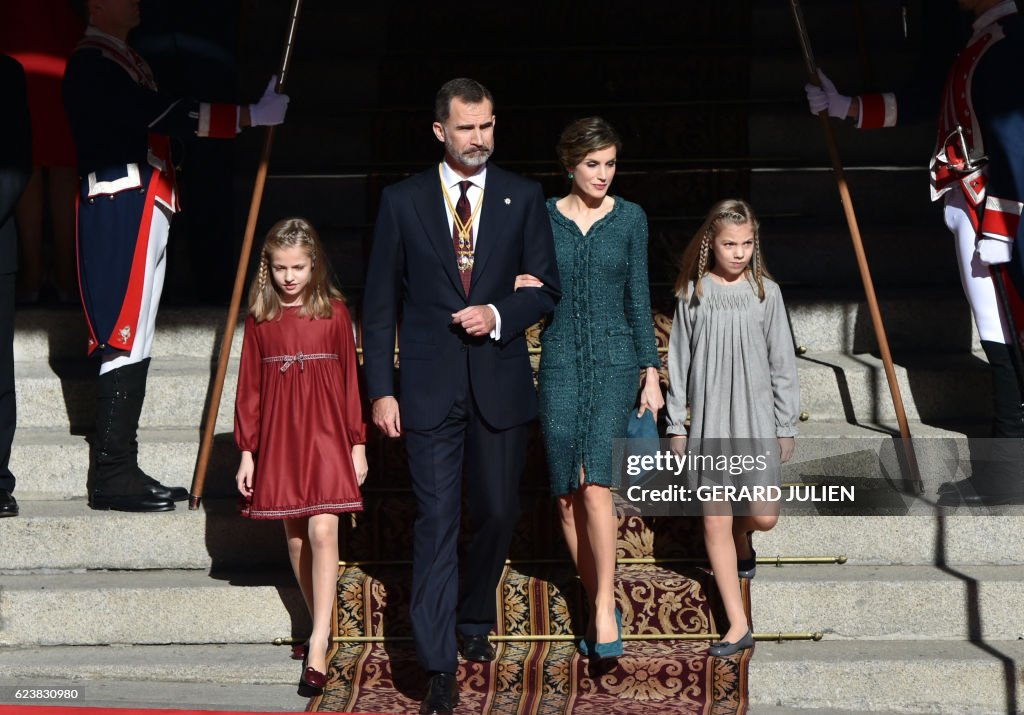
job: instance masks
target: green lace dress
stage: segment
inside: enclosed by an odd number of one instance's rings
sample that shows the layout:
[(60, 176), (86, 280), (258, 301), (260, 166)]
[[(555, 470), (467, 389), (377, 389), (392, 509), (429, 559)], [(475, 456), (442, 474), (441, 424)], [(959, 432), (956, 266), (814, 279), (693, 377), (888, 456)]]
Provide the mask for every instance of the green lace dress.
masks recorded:
[(554, 197), (546, 202), (553, 230), (562, 297), (541, 336), (542, 350), (539, 375), (540, 417), (553, 495), (565, 495), (578, 488), (581, 463), (588, 483), (617, 486), (618, 471), (612, 469), (612, 440), (624, 437), (628, 414), (637, 402), (640, 368), (659, 365), (650, 302), (647, 266), (648, 234), (646, 217), (640, 206), (616, 197), (613, 208), (583, 235), (576, 224), (559, 211)]

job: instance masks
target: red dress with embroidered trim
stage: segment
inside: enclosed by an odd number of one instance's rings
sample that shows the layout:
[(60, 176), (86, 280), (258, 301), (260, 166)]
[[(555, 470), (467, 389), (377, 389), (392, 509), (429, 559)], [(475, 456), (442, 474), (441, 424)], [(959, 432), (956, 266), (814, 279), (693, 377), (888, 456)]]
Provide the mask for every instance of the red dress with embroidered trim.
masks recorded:
[(235, 413), (235, 439), (239, 449), (253, 451), (255, 466), (252, 497), (242, 501), (241, 515), (256, 519), (280, 519), (363, 510), (362, 500), (351, 457), (351, 446), (366, 442), (366, 429), (358, 385), (357, 366), (352, 324), (348, 310), (341, 301), (332, 301), (333, 315), (330, 319), (311, 319), (300, 316), (298, 307), (286, 307), (280, 317), (259, 323), (247, 316), (240, 364)]

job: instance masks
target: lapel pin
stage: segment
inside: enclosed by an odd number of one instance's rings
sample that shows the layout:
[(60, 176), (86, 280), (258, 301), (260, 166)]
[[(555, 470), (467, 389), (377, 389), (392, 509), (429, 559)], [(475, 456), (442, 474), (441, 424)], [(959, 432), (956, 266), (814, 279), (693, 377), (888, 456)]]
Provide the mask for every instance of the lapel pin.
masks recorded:
[(510, 205), (511, 203), (511, 199), (508, 197), (507, 196), (504, 200), (504, 202), (506, 205)]

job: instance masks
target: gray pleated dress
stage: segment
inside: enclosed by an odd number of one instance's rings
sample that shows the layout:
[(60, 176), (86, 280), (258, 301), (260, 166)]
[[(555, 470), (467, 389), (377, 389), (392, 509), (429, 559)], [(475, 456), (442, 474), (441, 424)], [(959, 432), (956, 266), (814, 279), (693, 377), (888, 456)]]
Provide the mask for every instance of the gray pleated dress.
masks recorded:
[[(666, 402), (669, 434), (687, 435), (697, 439), (750, 438), (768, 440), (796, 435), (799, 412), (799, 387), (793, 341), (779, 287), (773, 280), (765, 279), (765, 300), (759, 301), (752, 280), (743, 280), (723, 286), (706, 274), (702, 279), (703, 297), (696, 297), (692, 282), (688, 285), (687, 299), (678, 301), (670, 341), (668, 363), (670, 386)], [(690, 426), (686, 428), (687, 404), (690, 408)]]

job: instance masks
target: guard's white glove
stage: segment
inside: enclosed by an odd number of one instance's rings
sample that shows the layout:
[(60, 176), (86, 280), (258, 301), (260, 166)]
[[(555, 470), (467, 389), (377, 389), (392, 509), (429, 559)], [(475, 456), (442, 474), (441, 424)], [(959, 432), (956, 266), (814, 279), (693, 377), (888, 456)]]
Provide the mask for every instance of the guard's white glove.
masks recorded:
[(977, 251), (980, 261), (986, 265), (991, 265), (1007, 263), (1011, 260), (1012, 245), (1009, 242), (997, 239), (983, 237), (977, 244)]
[(257, 103), (250, 105), (250, 126), (267, 126), (278, 125), (283, 123), (290, 99), (287, 94), (279, 94), (274, 90), (277, 83), (277, 75), (271, 77), (270, 81), (263, 95)]
[(847, 117), (852, 99), (851, 97), (839, 93), (832, 82), (819, 68), (818, 75), (821, 83), (820, 87), (810, 83), (805, 85), (805, 91), (811, 113), (817, 116), (822, 110), (827, 110), (828, 116), (835, 118), (843, 119)]

